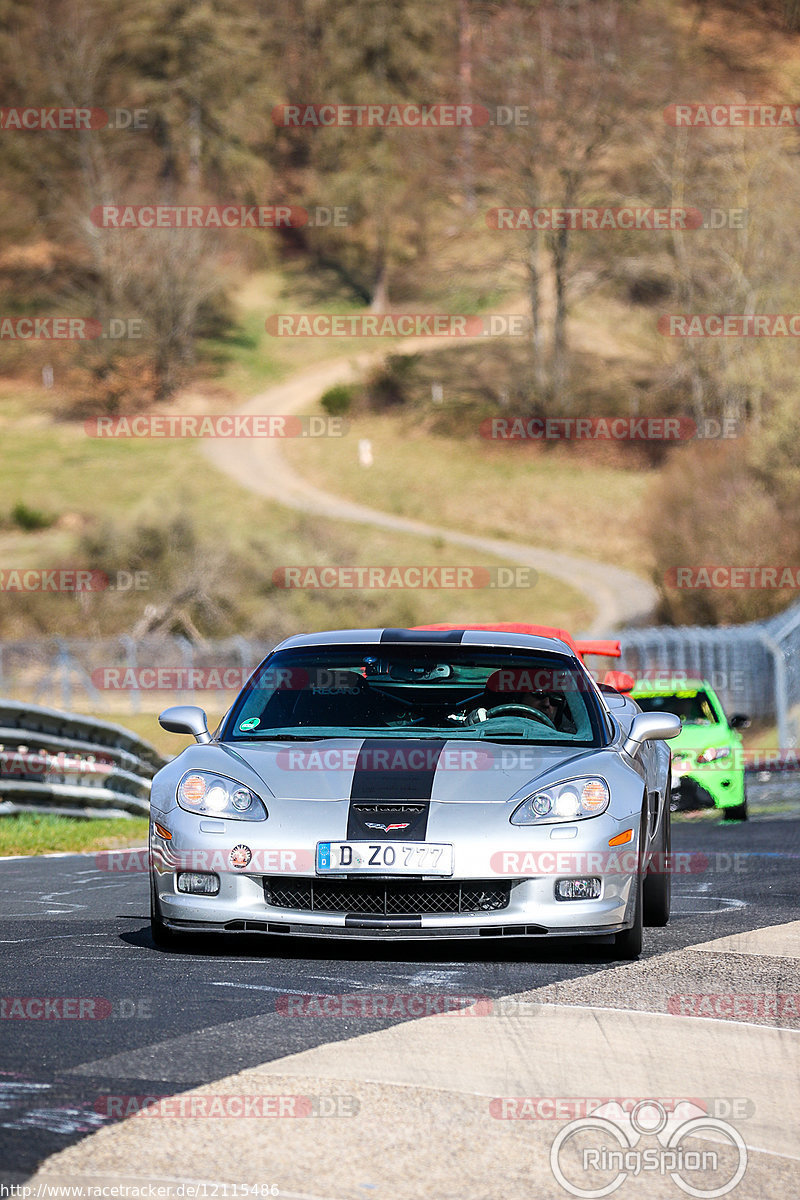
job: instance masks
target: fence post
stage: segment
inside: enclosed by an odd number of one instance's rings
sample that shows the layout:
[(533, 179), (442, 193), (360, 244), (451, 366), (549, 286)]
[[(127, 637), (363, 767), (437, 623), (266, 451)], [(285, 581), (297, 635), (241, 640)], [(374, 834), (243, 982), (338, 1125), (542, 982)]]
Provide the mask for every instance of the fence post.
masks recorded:
[(756, 631), (758, 638), (772, 655), (774, 666), (774, 677), (775, 699), (778, 730), (779, 749), (785, 749), (792, 745), (794, 740), (790, 732), (788, 716), (788, 699), (785, 660), (783, 652), (778, 642), (762, 628)]

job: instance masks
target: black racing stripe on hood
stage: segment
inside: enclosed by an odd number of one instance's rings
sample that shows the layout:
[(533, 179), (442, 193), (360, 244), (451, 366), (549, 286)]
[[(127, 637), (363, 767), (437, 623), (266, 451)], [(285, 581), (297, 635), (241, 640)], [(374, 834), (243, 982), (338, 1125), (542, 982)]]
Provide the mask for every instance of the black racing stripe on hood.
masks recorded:
[(380, 640), (382, 644), (387, 642), (398, 643), (461, 643), (465, 631), (461, 629), (443, 631), (417, 630), (402, 628), (387, 628), (382, 631)]
[(380, 800), (430, 800), (439, 759), (446, 744), (446, 740), (430, 739), (409, 740), (403, 739), (366, 738), (361, 746), (352, 779), (350, 796), (351, 800), (361, 799)]
[(348, 814), (347, 837), (353, 840), (401, 840), (424, 841), (426, 837), (431, 795), (439, 759), (446, 744), (445, 740), (396, 740), (377, 738), (365, 740), (361, 747), (352, 780)]

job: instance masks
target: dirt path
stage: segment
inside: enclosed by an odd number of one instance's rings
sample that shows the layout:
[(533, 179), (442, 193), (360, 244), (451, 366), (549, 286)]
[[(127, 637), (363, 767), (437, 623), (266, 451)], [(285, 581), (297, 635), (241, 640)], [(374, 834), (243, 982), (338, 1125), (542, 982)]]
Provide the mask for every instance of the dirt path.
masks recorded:
[[(280, 439), (208, 440), (203, 449), (214, 465), (249, 490), (296, 510), (324, 517), (370, 525), (378, 528), (423, 537), (440, 539), (446, 543), (467, 547), (512, 563), (532, 567), (586, 594), (596, 613), (588, 633), (596, 634), (646, 620), (656, 602), (656, 589), (647, 581), (626, 570), (570, 554), (539, 548), (519, 542), (482, 536), (451, 529), (373, 509), (323, 491), (294, 471), (282, 456)], [(335, 384), (352, 382), (387, 352), (383, 348), (346, 359), (332, 359), (309, 368), (255, 396), (240, 411), (249, 414), (295, 414), (307, 408), (328, 388)], [(392, 353), (412, 353), (440, 346), (439, 338), (409, 339), (392, 346)]]

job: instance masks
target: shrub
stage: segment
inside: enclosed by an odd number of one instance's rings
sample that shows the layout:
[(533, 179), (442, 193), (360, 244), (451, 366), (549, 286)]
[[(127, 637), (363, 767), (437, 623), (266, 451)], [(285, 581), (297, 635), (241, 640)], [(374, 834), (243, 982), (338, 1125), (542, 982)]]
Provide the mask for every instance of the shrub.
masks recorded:
[(344, 415), (349, 411), (353, 400), (353, 388), (346, 385), (335, 385), (324, 392), (320, 399), (320, 405), (327, 414), (332, 417)]
[(46, 513), (40, 510), (31, 508), (22, 501), (18, 501), (13, 507), (10, 515), (12, 524), (25, 531), (33, 531), (51, 527), (56, 520), (55, 516)]

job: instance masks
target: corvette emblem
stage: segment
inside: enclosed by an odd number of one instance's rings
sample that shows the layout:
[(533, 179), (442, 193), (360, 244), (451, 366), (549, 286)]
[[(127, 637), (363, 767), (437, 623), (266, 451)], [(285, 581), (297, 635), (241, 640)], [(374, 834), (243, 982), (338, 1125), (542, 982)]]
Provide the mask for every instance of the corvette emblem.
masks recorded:
[(407, 829), (411, 822), (401, 823), (391, 823), (387, 824), (381, 823), (376, 823), (364, 822), (367, 828), (380, 830), (388, 833), (389, 831)]

